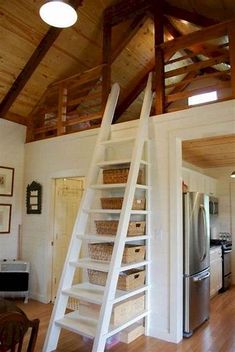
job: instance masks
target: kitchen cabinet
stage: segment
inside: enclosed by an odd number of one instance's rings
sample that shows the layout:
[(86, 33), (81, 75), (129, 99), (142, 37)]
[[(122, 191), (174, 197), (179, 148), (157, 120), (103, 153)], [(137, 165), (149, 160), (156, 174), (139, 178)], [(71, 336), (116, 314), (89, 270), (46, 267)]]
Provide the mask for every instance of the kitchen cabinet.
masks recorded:
[(213, 196), (211, 195), (216, 196), (216, 192), (217, 180), (213, 178), (196, 171), (183, 167), (182, 168), (182, 179), (187, 186), (188, 186), (188, 190), (191, 192), (199, 192), (207, 194)]
[(222, 286), (222, 251), (220, 246), (215, 246), (210, 249), (210, 297), (212, 297), (218, 293)]

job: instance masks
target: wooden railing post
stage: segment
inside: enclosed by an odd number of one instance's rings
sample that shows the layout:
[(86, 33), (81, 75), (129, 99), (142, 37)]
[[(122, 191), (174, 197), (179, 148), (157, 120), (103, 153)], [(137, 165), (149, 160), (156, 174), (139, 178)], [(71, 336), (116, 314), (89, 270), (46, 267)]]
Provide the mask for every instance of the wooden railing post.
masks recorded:
[(155, 89), (156, 94), (155, 99), (155, 114), (164, 114), (165, 98), (165, 91), (164, 68), (164, 54), (163, 50), (160, 46), (164, 41), (164, 28), (163, 5), (163, 0), (159, 0), (156, 2), (153, 0), (152, 3), (152, 10), (154, 17), (154, 30), (155, 52), (155, 73), (156, 75), (155, 80), (156, 84)]
[(111, 54), (111, 44), (112, 32), (112, 28), (110, 24), (106, 22), (106, 20), (104, 17), (103, 32), (103, 64), (104, 64), (102, 72), (102, 107), (106, 106), (106, 101), (108, 97), (110, 91), (111, 85), (111, 59), (112, 61)]
[(67, 87), (66, 87), (62, 84), (60, 85), (59, 86), (59, 92), (58, 107), (57, 126), (57, 135), (61, 135), (65, 133), (66, 132), (66, 128), (64, 125), (65, 120), (66, 122), (67, 104)]
[(235, 23), (231, 23), (228, 25), (228, 29), (229, 47), (230, 64), (231, 68), (231, 83), (232, 97), (235, 98)]

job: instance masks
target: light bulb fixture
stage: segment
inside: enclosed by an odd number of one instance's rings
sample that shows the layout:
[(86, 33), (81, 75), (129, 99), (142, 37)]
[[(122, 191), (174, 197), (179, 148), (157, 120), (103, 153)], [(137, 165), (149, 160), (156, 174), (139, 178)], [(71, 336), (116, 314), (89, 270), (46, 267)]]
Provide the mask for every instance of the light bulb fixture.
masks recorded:
[(235, 171), (233, 171), (230, 176), (231, 178), (235, 178)]
[(41, 7), (39, 11), (41, 19), (51, 26), (61, 28), (67, 28), (73, 25), (77, 20), (77, 13), (73, 6), (71, 5), (69, 0), (47, 0)]

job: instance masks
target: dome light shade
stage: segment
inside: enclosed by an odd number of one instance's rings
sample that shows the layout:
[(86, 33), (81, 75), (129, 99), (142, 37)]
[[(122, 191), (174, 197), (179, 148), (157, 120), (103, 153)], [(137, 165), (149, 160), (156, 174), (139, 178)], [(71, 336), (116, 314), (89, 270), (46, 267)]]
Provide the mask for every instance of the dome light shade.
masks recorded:
[(231, 178), (235, 178), (235, 171), (233, 171), (230, 176)]
[(72, 26), (77, 20), (77, 13), (75, 9), (70, 5), (68, 1), (64, 0), (50, 0), (43, 4), (39, 10), (40, 16), (44, 22), (45, 22), (51, 26), (61, 28), (66, 28)]

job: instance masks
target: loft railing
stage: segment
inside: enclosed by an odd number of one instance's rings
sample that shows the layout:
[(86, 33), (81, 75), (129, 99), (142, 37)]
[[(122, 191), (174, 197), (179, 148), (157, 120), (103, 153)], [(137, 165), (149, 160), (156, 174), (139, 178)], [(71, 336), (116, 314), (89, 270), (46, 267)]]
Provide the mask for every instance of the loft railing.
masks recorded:
[(31, 114), (30, 120), (31, 124), (28, 129), (27, 138), (27, 142), (35, 140), (58, 136), (87, 129), (94, 128), (100, 125), (101, 119), (103, 114), (102, 99), (102, 77), (101, 77), (103, 65), (100, 65), (84, 72), (54, 83), (49, 86), (37, 106)]
[(156, 68), (156, 94), (155, 113), (159, 114), (188, 108), (188, 97), (216, 90), (218, 97), (217, 101), (221, 101), (235, 98), (235, 21), (229, 21), (206, 28), (164, 43), (158, 46), (156, 52), (161, 61)]
[[(152, 114), (162, 114), (188, 108), (188, 97), (198, 94), (216, 90), (218, 97), (217, 101), (235, 99), (235, 21), (229, 21), (203, 29), (164, 43), (156, 47), (155, 90), (155, 103)], [(99, 127), (103, 113), (104, 96), (109, 91), (110, 77), (104, 74), (107, 65), (103, 64), (81, 73), (55, 83), (49, 86), (38, 105), (33, 112), (31, 118), (31, 124), (28, 128), (27, 141), (31, 141)]]

